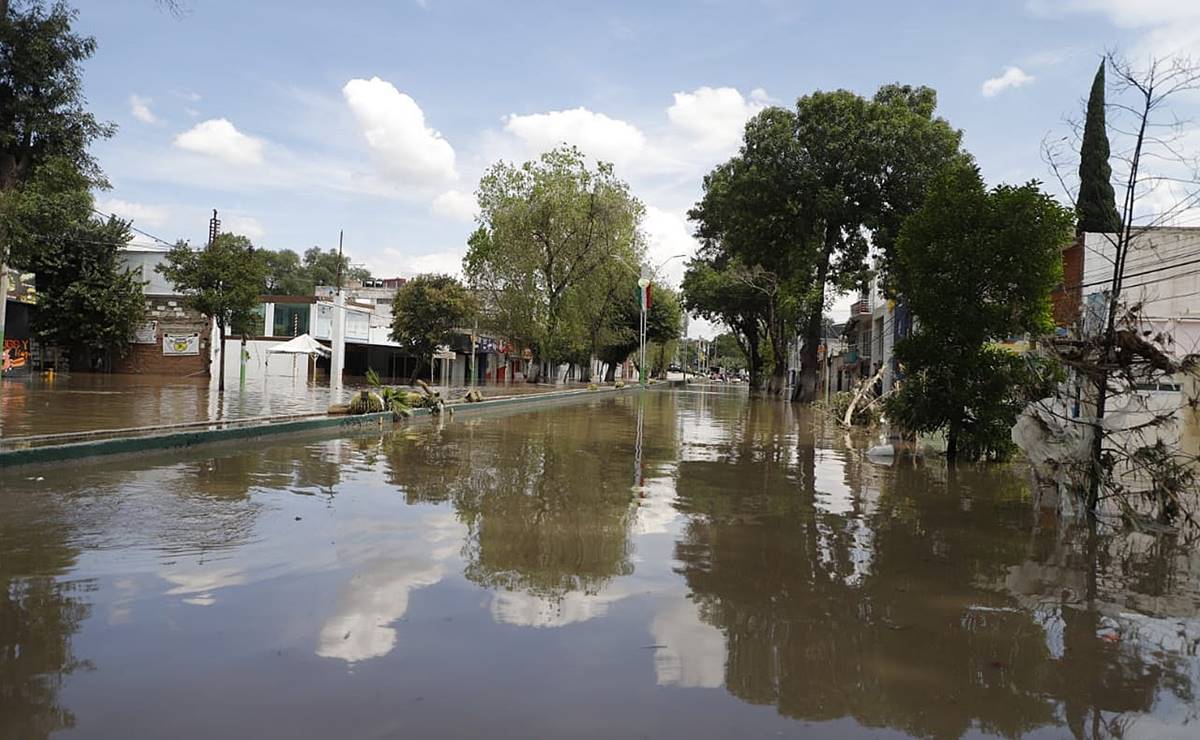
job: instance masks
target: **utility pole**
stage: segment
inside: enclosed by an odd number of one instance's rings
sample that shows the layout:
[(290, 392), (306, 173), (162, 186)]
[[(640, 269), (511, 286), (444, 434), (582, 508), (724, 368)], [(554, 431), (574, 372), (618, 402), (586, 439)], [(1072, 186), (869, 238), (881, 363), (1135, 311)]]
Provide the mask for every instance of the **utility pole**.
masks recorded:
[(472, 347), (471, 366), (471, 378), (470, 387), (475, 389), (477, 380), (477, 362), (478, 324), (478, 316), (474, 321), (474, 326), (471, 338)]
[(342, 381), (342, 374), (344, 366), (345, 340), (345, 302), (342, 285), (343, 240), (344, 232), (339, 229), (338, 261), (335, 282), (335, 291), (333, 309), (331, 317), (331, 343), (332, 347), (330, 372), (331, 388), (340, 388)]
[[(223, 392), (225, 388), (225, 361), (226, 315), (212, 317), (218, 327), (218, 361), (219, 365), (218, 372), (218, 391)], [(209, 235), (208, 242), (205, 248), (209, 249), (214, 246), (220, 231), (220, 223), (217, 211), (214, 207), (212, 217), (209, 224)], [(211, 377), (211, 363), (210, 365), (210, 379)]]
[(651, 283), (650, 279), (643, 277), (638, 280), (639, 292), (639, 299), (641, 311), (640, 320), (640, 356), (639, 369), (640, 383), (644, 388), (647, 384), (646, 349), (647, 327), (647, 313), (650, 302), (650, 289)]
[(7, 299), (9, 287), (9, 269), (7, 264), (5, 251), (8, 247), (0, 236), (0, 378), (2, 378), (5, 354), (4, 345)]

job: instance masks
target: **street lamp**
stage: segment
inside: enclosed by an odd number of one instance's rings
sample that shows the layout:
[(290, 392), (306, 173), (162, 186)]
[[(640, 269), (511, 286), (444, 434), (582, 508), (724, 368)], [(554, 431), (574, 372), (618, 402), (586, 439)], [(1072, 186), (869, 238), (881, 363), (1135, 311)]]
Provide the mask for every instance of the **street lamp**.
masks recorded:
[(647, 313), (651, 295), (649, 290), (652, 280), (667, 263), (675, 259), (689, 257), (685, 252), (665, 258), (652, 270), (647, 270), (643, 267), (643, 276), (638, 280), (639, 292), (639, 300), (641, 309), (640, 332), (640, 360), (639, 367), (640, 383), (644, 388), (647, 384), (646, 357)]

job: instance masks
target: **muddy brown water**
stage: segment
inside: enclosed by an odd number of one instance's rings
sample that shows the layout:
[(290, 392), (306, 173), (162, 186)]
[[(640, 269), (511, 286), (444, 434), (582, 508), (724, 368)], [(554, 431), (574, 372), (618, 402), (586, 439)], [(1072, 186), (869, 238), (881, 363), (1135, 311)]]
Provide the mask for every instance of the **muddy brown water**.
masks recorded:
[[(251, 380), (242, 388), (233, 377), (222, 394), (204, 377), (72, 373), (47, 378), (41, 375), (6, 378), (0, 384), (0, 438), (151, 426), (170, 424), (316, 413), (324, 412), (331, 403), (345, 402), (354, 390), (367, 387), (364, 378), (350, 378), (339, 390), (331, 390), (325, 382), (294, 382), (278, 378)], [(582, 383), (556, 386), (515, 383), (479, 387), (485, 398), (583, 388)]]
[(307, 438), (0, 474), (0, 738), (291, 738), (938, 737), (1199, 737), (1200, 559), (1170, 541), (1100, 535), (1032, 513), (1025, 468), (868, 463), (861, 447), (796, 409), (747, 399), (739, 390), (699, 389), (628, 394), (539, 410), (412, 425), (388, 434), (335, 439)]

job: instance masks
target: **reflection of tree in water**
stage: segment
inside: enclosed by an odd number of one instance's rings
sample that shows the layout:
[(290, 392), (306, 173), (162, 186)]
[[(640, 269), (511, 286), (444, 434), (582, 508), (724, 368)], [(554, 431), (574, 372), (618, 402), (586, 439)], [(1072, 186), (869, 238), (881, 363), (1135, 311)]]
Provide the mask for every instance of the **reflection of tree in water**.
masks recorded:
[(554, 599), (574, 590), (594, 594), (613, 577), (631, 573), (629, 531), (634, 513), (631, 497), (634, 411), (630, 403), (566, 407), (549, 412), (486, 419), (484, 423), (461, 422), (442, 426), (413, 427), (395, 435), (389, 454), (391, 482), (403, 489), (410, 502), (450, 501), (470, 531), (463, 551), (467, 578), (485, 587), (517, 590)]
[[(1063, 610), (1063, 647), (1058, 655), (1040, 614), (995, 589), (1027, 556), (1030, 515), (1019, 471), (926, 468), (901, 465), (879, 477), (854, 456), (847, 456), (840, 481), (818, 476), (822, 456), (802, 434), (796, 466), (778, 467), (779, 452), (732, 439), (722, 462), (685, 462), (680, 465), (679, 505), (692, 516), (677, 550), (681, 570), (699, 605), (703, 619), (724, 631), (727, 646), (726, 685), (731, 693), (748, 702), (776, 705), (782, 714), (814, 721), (849, 716), (868, 726), (888, 727), (923, 736), (958, 738), (971, 729), (1014, 737), (1044, 725), (1067, 724), (1078, 738), (1093, 735), (1080, 719), (1088, 706), (1109, 712), (1147, 711), (1162, 687), (1190, 701), (1185, 675), (1169, 671), (1131, 641), (1109, 642), (1098, 634), (1095, 610)], [(841, 508), (830, 508), (825, 489), (848, 484), (853, 501)], [(878, 477), (883, 484), (873, 495), (861, 481)]]
[[(58, 577), (68, 572), (76, 562), (77, 550), (65, 544), (70, 538), (70, 525), (61, 520), (48, 502), (34, 508), (29, 503), (11, 504), (0, 495), (0, 508), (7, 513), (0, 517), (0, 738), (44, 738), (58, 730), (75, 726), (75, 716), (59, 704), (58, 695), (65, 676), (86, 663), (75, 658), (70, 642), (81, 621), (87, 617), (90, 608), (83, 596), (85, 585), (59, 582)], [(30, 496), (30, 491), (13, 491), (12, 495)], [(35, 510), (32, 520), (22, 514)]]

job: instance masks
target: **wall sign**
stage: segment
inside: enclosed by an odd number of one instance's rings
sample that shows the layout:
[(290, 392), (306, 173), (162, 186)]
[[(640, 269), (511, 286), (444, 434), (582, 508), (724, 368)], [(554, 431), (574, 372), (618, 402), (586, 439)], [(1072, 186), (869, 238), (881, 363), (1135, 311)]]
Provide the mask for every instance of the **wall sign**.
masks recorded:
[(139, 344), (153, 344), (157, 343), (157, 336), (158, 322), (153, 320), (144, 322), (135, 329), (133, 342)]
[(164, 334), (163, 339), (163, 354), (176, 356), (187, 355), (200, 355), (199, 340), (201, 336), (197, 333), (181, 335), (170, 335)]

